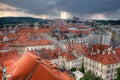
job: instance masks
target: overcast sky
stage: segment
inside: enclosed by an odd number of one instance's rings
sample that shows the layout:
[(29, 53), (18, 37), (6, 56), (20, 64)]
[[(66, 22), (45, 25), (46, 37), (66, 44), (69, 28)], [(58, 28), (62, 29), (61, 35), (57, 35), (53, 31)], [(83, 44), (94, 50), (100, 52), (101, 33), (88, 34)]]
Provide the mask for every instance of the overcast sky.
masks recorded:
[(79, 18), (92, 19), (120, 19), (120, 0), (0, 0), (0, 17), (13, 16), (25, 16), (30, 17), (45, 18), (62, 18), (60, 19), (72, 18), (74, 16), (81, 17)]

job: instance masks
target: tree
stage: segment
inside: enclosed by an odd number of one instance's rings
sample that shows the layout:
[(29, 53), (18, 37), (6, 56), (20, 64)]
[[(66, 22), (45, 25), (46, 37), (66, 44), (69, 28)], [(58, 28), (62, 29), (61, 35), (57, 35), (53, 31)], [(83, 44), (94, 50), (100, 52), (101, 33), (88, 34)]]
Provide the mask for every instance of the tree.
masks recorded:
[(71, 68), (71, 72), (72, 72), (76, 71), (76, 68)]
[(79, 79), (81, 80), (85, 80), (83, 76), (82, 78)]
[(84, 74), (84, 79), (87, 80), (96, 80), (96, 77), (94, 73), (93, 72), (92, 73), (90, 69), (89, 71)]
[(93, 72), (92, 73), (90, 69), (89, 71), (88, 71), (84, 74), (84, 78), (83, 76), (80, 80), (104, 80), (100, 77), (97, 77)]
[(97, 77), (96, 80), (103, 80), (101, 77)]
[(117, 70), (117, 75), (116, 80), (120, 80), (120, 67), (118, 68), (117, 68), (116, 72)]
[(84, 73), (85, 71), (83, 63), (82, 66), (79, 70), (80, 72)]

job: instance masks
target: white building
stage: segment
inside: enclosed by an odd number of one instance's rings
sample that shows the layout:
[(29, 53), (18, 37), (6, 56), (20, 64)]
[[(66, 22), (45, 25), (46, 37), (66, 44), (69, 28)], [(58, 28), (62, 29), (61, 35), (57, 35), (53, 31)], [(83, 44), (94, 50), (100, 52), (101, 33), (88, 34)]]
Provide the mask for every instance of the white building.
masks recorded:
[(19, 42), (15, 44), (10, 45), (10, 50), (18, 50), (20, 54), (26, 53), (26, 51), (33, 50), (39, 50), (43, 48), (48, 49), (53, 49), (54, 47), (54, 45), (51, 41), (47, 40), (33, 40), (35, 41), (28, 44), (20, 44)]
[(81, 80), (79, 79), (83, 77), (83, 73), (80, 72), (80, 71), (77, 71), (73, 72), (75, 80)]
[(120, 48), (120, 31), (119, 31), (117, 32), (116, 32), (114, 36), (114, 40), (119, 46)]
[(120, 46), (120, 29), (118, 28), (112, 28), (111, 31), (112, 35), (112, 39), (114, 42), (115, 43)]
[(77, 44), (73, 44), (72, 47), (69, 47), (69, 45), (66, 45), (67, 48), (65, 48), (69, 51), (64, 53), (59, 53), (61, 54), (58, 58), (58, 64), (60, 68), (64, 68), (68, 70), (74, 67), (76, 68), (80, 68), (82, 65), (84, 61), (84, 52), (81, 46), (82, 45)]
[(68, 43), (73, 44), (79, 44), (88, 46), (88, 40), (89, 42), (88, 37), (87, 35), (83, 35), (82, 37), (71, 38), (67, 39), (62, 39), (59, 41), (65, 44), (70, 44)]
[(111, 38), (109, 32), (108, 32), (104, 30), (96, 30), (92, 32), (89, 34), (89, 46), (91, 46), (95, 44), (99, 44), (110, 45)]

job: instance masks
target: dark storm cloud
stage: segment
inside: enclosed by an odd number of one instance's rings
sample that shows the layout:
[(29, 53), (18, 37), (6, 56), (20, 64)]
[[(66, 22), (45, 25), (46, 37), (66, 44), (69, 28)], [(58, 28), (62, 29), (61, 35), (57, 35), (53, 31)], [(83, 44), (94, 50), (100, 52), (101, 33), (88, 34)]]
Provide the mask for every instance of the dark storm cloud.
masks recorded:
[(105, 13), (107, 16), (107, 14), (111, 14), (111, 15), (117, 12), (118, 10), (119, 8), (120, 10), (120, 0), (0, 0), (0, 2), (5, 3), (12, 6), (20, 8), (24, 10), (26, 10), (30, 13), (35, 14), (40, 14), (38, 15), (44, 14), (51, 15), (55, 16), (53, 15), (58, 15), (59, 13), (57, 12), (62, 11), (66, 11), (73, 15), (82, 16), (84, 16), (88, 14), (94, 14)]
[(57, 6), (59, 10), (62, 10), (67, 11), (73, 14), (79, 15), (82, 14), (80, 15), (85, 14), (89, 14), (100, 13), (104, 13), (108, 12), (106, 13), (112, 12), (110, 13), (117, 11), (119, 8), (120, 10), (120, 0), (59, 0), (56, 4), (56, 8)]

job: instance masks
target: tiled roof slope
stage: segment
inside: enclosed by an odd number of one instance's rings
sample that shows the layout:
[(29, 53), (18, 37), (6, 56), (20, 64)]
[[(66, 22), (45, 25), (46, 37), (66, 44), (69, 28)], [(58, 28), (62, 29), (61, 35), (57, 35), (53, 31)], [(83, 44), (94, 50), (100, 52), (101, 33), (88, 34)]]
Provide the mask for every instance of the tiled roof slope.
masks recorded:
[(119, 59), (120, 55), (120, 51), (119, 53), (120, 49), (120, 48), (110, 48), (110, 46), (108, 45), (94, 45), (93, 48), (94, 49), (90, 51), (90, 50), (87, 51), (85, 56), (100, 63), (105, 64), (103, 65), (115, 64), (120, 62), (120, 57)]
[(53, 65), (50, 61), (44, 60), (35, 55), (30, 53), (29, 51), (27, 54), (23, 55), (23, 56), (18, 62), (14, 64), (14, 70), (11, 71), (11, 75), (13, 75), (8, 79), (11, 80), (20, 80), (18, 79), (25, 80), (25, 79), (32, 80), (73, 80), (73, 78), (71, 78), (67, 75), (62, 72), (61, 72), (56, 68), (58, 67), (53, 66)]

